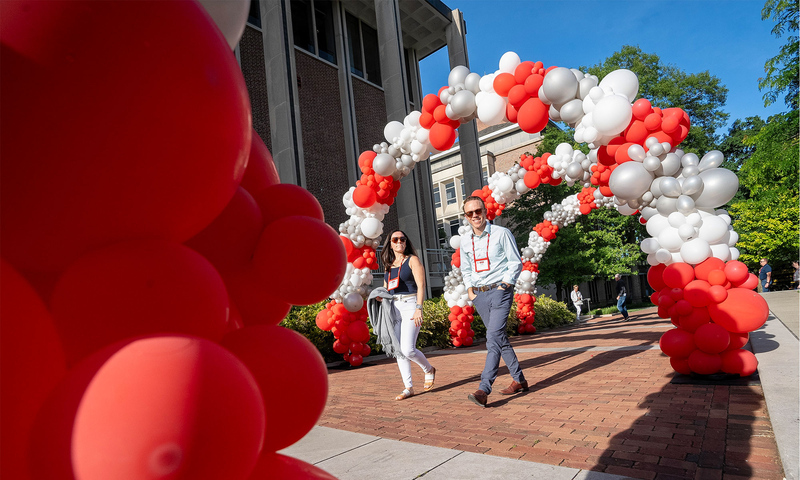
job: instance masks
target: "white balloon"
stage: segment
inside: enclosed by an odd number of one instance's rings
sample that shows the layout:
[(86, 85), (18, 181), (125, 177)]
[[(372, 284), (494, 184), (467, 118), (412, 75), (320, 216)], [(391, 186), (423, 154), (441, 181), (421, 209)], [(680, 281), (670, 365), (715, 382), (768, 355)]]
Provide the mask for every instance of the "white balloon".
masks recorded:
[(625, 96), (630, 104), (633, 101), (638, 93), (639, 86), (638, 77), (632, 71), (625, 69), (619, 69), (608, 73), (598, 85), (602, 88), (610, 88), (614, 94)]
[(676, 251), (681, 248), (684, 243), (679, 234), (678, 229), (674, 228), (664, 229), (658, 236), (657, 239), (660, 245), (664, 248), (672, 252)]
[(671, 253), (667, 250), (662, 248), (663, 249), (659, 249), (655, 254), (655, 257), (658, 262), (659, 263), (663, 263), (667, 264), (671, 261), (672, 257)]
[(677, 228), (686, 223), (686, 217), (682, 213), (678, 212), (674, 212), (669, 214), (667, 218), (669, 223), (672, 227)]
[(740, 253), (738, 249), (734, 247), (730, 247), (729, 249), (730, 253), (730, 259), (733, 260), (738, 260)]
[(212, 0), (200, 0), (200, 2), (223, 34), (230, 48), (233, 50), (239, 42), (245, 29), (250, 7), (250, 0), (230, 0), (226, 1)]
[(684, 261), (687, 263), (695, 265), (701, 263), (712, 255), (712, 251), (708, 242), (700, 238), (695, 238), (683, 244), (680, 248), (680, 254)]
[(641, 249), (644, 253), (653, 254), (660, 248), (660, 246), (657, 240), (653, 238), (645, 238), (641, 243)]
[(389, 143), (393, 143), (394, 139), (401, 136), (402, 131), (405, 127), (403, 123), (396, 121), (390, 121), (384, 128), (384, 137)]
[(383, 233), (383, 226), (381, 222), (375, 218), (365, 218), (361, 223), (361, 230), (364, 236), (368, 238), (375, 238)]
[(593, 120), (594, 126), (599, 133), (607, 135), (615, 135), (620, 133), (627, 127), (631, 120), (632, 116), (632, 109), (631, 105), (626, 97), (619, 95), (608, 95), (598, 102), (593, 112)]
[(720, 218), (715, 216), (704, 217), (702, 225), (699, 229), (699, 238), (703, 239), (710, 244), (718, 243), (728, 232), (728, 226), (726, 222)]
[(695, 237), (696, 237), (697, 233), (694, 226), (685, 223), (678, 227), (678, 233), (682, 240), (687, 241)]
[(451, 247), (455, 250), (459, 249), (460, 247), (461, 237), (458, 235), (453, 235), (450, 239), (449, 243)]
[(504, 98), (495, 93), (488, 93), (481, 101), (477, 108), (478, 118), (487, 125), (495, 125), (504, 121), (505, 117), (506, 103)]
[(495, 74), (491, 73), (493, 74), (488, 74), (481, 77), (479, 82), (480, 90), (483, 92), (493, 92), (493, 83), (495, 78)]
[(509, 51), (502, 55), (499, 62), (499, 70), (502, 72), (511, 73), (513, 74), (515, 69), (521, 62), (520, 57), (514, 52)]
[(665, 229), (671, 227), (666, 216), (658, 214), (653, 214), (648, 220), (645, 226), (647, 231), (652, 237), (656, 237)]

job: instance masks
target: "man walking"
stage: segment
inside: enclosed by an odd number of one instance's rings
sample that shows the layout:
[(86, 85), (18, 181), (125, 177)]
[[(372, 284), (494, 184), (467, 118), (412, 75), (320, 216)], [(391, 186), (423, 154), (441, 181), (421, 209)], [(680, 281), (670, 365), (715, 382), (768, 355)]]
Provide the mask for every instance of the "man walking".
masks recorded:
[(460, 254), (463, 279), (469, 295), (487, 330), (487, 355), (478, 390), (467, 397), (479, 406), (485, 407), (494, 382), (497, 376), (501, 356), (513, 379), (511, 385), (499, 393), (509, 395), (528, 390), (528, 385), (506, 332), (507, 321), (513, 298), (513, 288), (522, 269), (522, 263), (514, 237), (508, 229), (487, 223), (485, 204), (480, 197), (470, 196), (464, 201), (463, 210), (472, 230), (470, 234), (461, 236)]
[(621, 274), (615, 274), (616, 285), (617, 301), (617, 307), (620, 312), (623, 316), (623, 322), (628, 321), (628, 312), (626, 306), (626, 295), (627, 291), (625, 283), (621, 278)]
[(767, 258), (761, 258), (760, 263), (761, 267), (759, 271), (759, 277), (760, 283), (762, 287), (762, 292), (769, 292), (769, 288), (771, 284), (771, 275), (772, 269), (768, 262)]

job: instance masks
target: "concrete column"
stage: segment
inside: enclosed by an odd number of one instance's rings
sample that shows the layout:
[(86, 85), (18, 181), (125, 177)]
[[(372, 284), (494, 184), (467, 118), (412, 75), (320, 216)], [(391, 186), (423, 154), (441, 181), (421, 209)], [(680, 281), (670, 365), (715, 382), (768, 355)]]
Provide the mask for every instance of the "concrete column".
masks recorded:
[[(483, 187), (480, 160), (480, 147), (478, 140), (477, 128), (474, 120), (460, 126), (458, 141), (460, 149), (466, 191), (470, 193)], [(451, 69), (458, 65), (469, 66), (466, 42), (466, 25), (461, 11), (457, 9), (452, 11), (453, 20), (446, 30), (447, 45)]]
[(295, 65), (290, 0), (259, 0), (260, 4), (270, 123), (272, 154), (282, 183), (290, 183), (306, 187), (303, 155), (302, 136)]
[[(400, 20), (400, 8), (398, 0), (374, 0), (380, 57), (381, 77), (384, 90), (387, 115), (387, 123), (391, 121), (402, 121), (409, 112), (410, 93), (407, 88), (404, 50)], [(428, 242), (425, 237), (424, 220), (426, 216), (421, 210), (423, 190), (421, 174), (416, 167), (412, 173), (401, 180), (401, 187), (395, 202), (397, 210), (399, 228), (403, 230), (413, 243), (426, 271), (430, 270), (427, 256), (425, 252)], [(430, 281), (427, 281), (426, 295), (430, 296)], [(387, 235), (391, 232), (383, 232)]]
[(350, 185), (355, 186), (356, 181), (360, 178), (361, 172), (358, 166), (358, 137), (352, 79), (350, 72), (351, 62), (348, 52), (346, 17), (343, 2), (334, 2), (333, 7), (336, 51), (338, 60), (339, 94), (342, 114), (347, 171)]

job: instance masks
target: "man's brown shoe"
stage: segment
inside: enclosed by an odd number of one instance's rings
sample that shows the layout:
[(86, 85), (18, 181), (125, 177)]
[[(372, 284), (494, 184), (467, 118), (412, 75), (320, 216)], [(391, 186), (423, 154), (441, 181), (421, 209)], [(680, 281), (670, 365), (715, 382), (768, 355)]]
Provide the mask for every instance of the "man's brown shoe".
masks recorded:
[(479, 389), (474, 393), (468, 396), (469, 400), (481, 407), (486, 407), (488, 396), (484, 391)]
[(515, 394), (521, 391), (526, 392), (529, 390), (528, 383), (526, 380), (521, 383), (514, 381), (512, 381), (512, 384), (508, 387), (500, 391), (501, 394), (506, 395), (510, 395)]

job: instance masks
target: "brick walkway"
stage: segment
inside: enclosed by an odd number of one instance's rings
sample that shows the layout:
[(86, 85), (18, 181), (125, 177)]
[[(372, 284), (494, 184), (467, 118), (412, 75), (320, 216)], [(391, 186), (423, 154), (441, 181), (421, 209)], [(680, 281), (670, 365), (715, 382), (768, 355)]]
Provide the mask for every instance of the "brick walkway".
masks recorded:
[(481, 408), (468, 401), (467, 395), (476, 390), (485, 358), (485, 346), (440, 351), (427, 355), (437, 370), (436, 389), (422, 395), (423, 372), (414, 365), (415, 397), (399, 402), (392, 399), (403, 389), (396, 363), (388, 359), (351, 369), (330, 369), (328, 404), (319, 425), (397, 440), (646, 479), (692, 478), (703, 479), (783, 479), (783, 474), (761, 386), (722, 386), (674, 385), (669, 383), (673, 373), (667, 357), (658, 350), (658, 338), (673, 325), (657, 317), (653, 309), (636, 313), (628, 323), (619, 322), (620, 316), (596, 319), (587, 324), (511, 339), (532, 391), (507, 398), (498, 392), (512, 381), (503, 365), (486, 409)]

